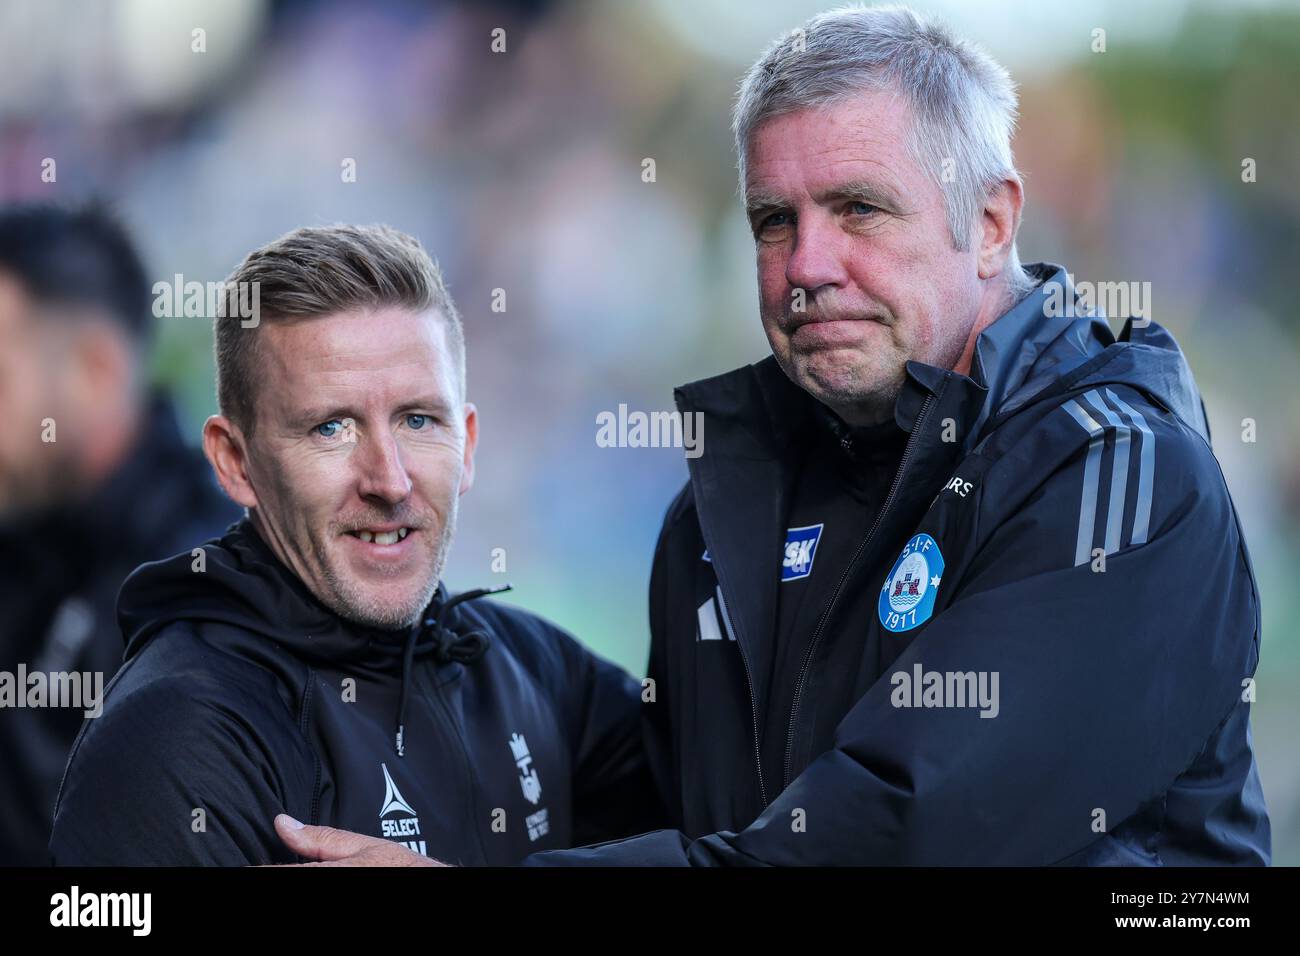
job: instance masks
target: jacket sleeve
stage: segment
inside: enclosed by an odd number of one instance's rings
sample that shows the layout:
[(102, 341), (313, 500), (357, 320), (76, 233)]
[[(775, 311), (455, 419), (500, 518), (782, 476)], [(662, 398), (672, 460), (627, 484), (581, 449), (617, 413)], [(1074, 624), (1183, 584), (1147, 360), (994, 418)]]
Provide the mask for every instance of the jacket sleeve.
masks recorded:
[(270, 760), (256, 734), (260, 704), (206, 693), (202, 687), (184, 686), (185, 678), (163, 678), (135, 686), (116, 700), (110, 696), (101, 716), (86, 721), (71, 754), (57, 802), (50, 851), (54, 865), (227, 865), (296, 862), (273, 831), (273, 816), (285, 811), (310, 821), (310, 808), (286, 807), (277, 781), (287, 759)]
[[(1086, 434), (1062, 453), (1060, 438), (997, 462), (982, 481), (976, 551), (956, 580), (952, 597), (840, 722), (831, 749), (817, 757), (746, 829), (691, 838), (665, 830), (601, 847), (537, 855), (540, 864), (775, 865), (820, 864), (1050, 864), (1069, 859), (1167, 790), (1232, 712), (1257, 661), (1259, 610), (1234, 511), (1216, 461), (1204, 441), (1176, 420), (1151, 416), (1155, 476), (1146, 495), (1135, 460), (1131, 495), (1150, 501), (1149, 528), (1139, 534), (1126, 512), (1123, 538), (1099, 570), (1096, 560), (1077, 563), (1090, 486), (1095, 487)], [(919, 666), (926, 672), (985, 672), (996, 688), (994, 716), (973, 708), (897, 706), (895, 676)]]
[(642, 736), (641, 719), (643, 685), (618, 666), (593, 653), (567, 634), (561, 634), (562, 650), (567, 659), (562, 690), (574, 755), (573, 790), (574, 841), (580, 845), (634, 834), (666, 824), (666, 815), (654, 781)]

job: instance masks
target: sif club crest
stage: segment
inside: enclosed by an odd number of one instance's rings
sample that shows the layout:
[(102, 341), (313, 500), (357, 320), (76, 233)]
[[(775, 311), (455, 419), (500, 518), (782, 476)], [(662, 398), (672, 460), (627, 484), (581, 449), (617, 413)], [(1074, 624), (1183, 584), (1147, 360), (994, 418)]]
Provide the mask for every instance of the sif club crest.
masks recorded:
[(912, 537), (903, 550), (885, 581), (878, 602), (879, 618), (883, 627), (892, 632), (907, 631), (925, 622), (932, 615), (944, 568), (944, 559), (936, 542), (928, 534), (919, 534)]

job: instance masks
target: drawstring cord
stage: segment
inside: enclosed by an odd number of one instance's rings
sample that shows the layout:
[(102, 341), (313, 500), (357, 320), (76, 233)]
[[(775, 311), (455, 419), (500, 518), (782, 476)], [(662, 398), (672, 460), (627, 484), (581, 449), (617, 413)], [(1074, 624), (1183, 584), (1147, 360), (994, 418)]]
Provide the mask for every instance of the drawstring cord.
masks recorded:
[(513, 589), (509, 583), (500, 586), (471, 590), (450, 598), (436, 609), (432, 617), (424, 620), (423, 627), (413, 628), (408, 636), (403, 652), (401, 686), (395, 734), (395, 749), (398, 757), (404, 757), (404, 727), (411, 680), (411, 671), (418, 640), (429, 627), (433, 632), (432, 650), (438, 664), (453, 661), (463, 664), (470, 664), (482, 657), (489, 645), (489, 636), (483, 629), (473, 629), (460, 636), (442, 623), (445, 615), (460, 603)]

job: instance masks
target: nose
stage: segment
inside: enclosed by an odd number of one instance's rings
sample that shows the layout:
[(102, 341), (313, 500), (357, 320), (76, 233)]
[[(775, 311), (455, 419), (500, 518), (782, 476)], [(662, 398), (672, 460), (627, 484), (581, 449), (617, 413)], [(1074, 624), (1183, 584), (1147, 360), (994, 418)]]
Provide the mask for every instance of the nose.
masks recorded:
[(358, 491), (364, 497), (378, 500), (391, 505), (399, 504), (409, 496), (412, 490), (412, 482), (403, 462), (400, 448), (392, 433), (386, 430), (377, 435), (370, 435), (361, 440), (354, 460), (360, 468)]
[(824, 286), (843, 286), (847, 274), (843, 263), (842, 233), (823, 215), (813, 214), (801, 217), (796, 232), (793, 249), (786, 263), (786, 279), (791, 288), (801, 288), (811, 295)]

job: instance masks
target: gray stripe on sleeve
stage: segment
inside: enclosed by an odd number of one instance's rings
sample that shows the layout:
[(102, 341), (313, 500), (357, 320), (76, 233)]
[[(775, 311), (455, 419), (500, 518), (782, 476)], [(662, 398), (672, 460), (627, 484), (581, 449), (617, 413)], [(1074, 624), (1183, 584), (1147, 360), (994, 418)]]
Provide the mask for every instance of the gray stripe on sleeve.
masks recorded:
[(1117, 397), (1112, 390), (1107, 387), (1106, 392), (1112, 403), (1124, 412), (1141, 433), (1138, 496), (1132, 534), (1132, 544), (1137, 545), (1145, 543), (1148, 535), (1153, 493), (1155, 439), (1142, 414)]
[(1131, 429), (1106, 403), (1095, 389), (1086, 393), (1085, 397), (1106, 420), (1115, 431), (1115, 445), (1105, 539), (1105, 553), (1110, 554), (1119, 551), (1128, 481), (1128, 469)]
[(1074, 400), (1070, 400), (1062, 406), (1091, 436), (1086, 459), (1080, 508), (1076, 548), (1075, 566), (1087, 563), (1090, 556), (1094, 530), (1101, 454), (1104, 440), (1103, 428)]

